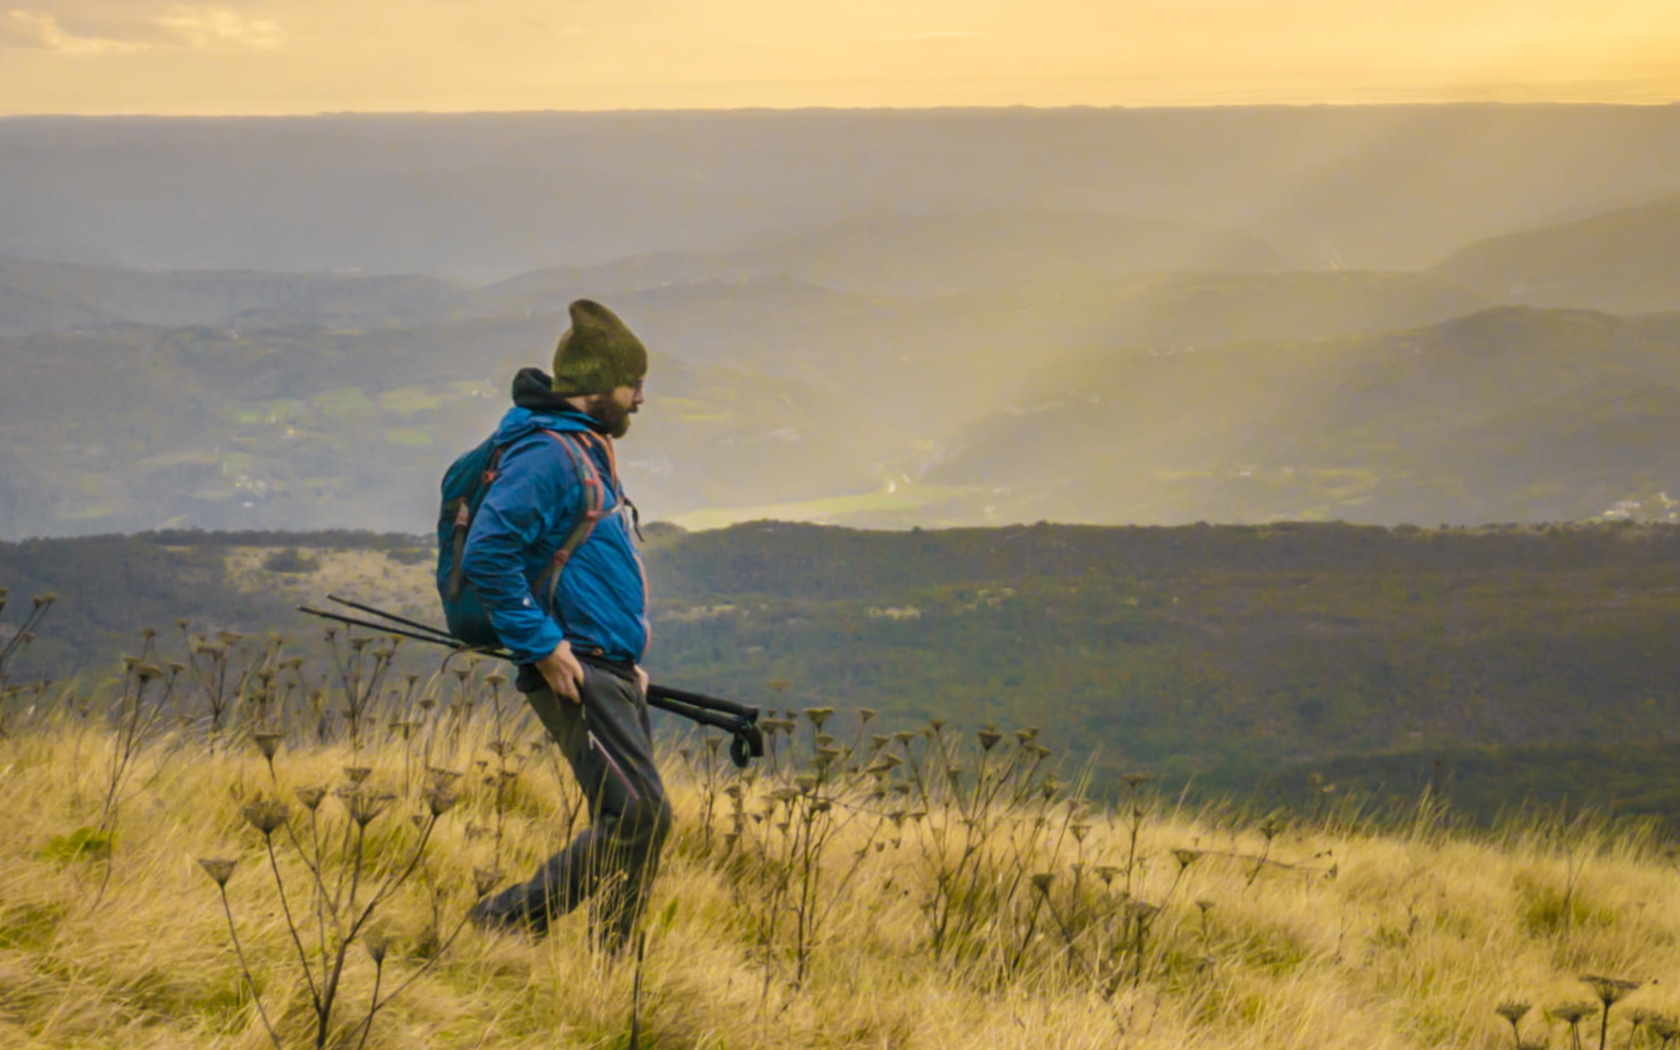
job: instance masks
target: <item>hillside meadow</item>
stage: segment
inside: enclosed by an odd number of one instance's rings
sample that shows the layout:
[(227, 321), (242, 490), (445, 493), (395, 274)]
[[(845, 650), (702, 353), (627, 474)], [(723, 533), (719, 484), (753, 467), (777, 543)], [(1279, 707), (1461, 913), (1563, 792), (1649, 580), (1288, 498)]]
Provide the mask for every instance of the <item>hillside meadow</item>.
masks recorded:
[[(762, 522), (702, 533), (653, 524), (646, 528), (654, 639), (646, 660), (657, 681), (769, 707), (873, 707), (889, 733), (941, 718), (954, 726), (1042, 726), (1044, 744), (1070, 753), (1107, 787), (1128, 771), (1162, 776), (1199, 798), (1234, 795), (1261, 807), (1316, 811), (1312, 777), (1382, 802), (1433, 786), (1457, 813), (1487, 822), (1530, 801), (1625, 816), (1680, 817), (1669, 771), (1680, 726), (1676, 695), (1680, 526), (1634, 523), (1423, 529), (1300, 523), (1143, 529), (1058, 526), (880, 532)], [(284, 635), (285, 658), (310, 658), (313, 689), (328, 669), (319, 622), (294, 610), (338, 593), (426, 622), (438, 620), (429, 539), (364, 533), (174, 533), (0, 543), (0, 587), (11, 587), (13, 606), (0, 615), (0, 638), (17, 630), (29, 594), (54, 593), (60, 599), (0, 680), (0, 693), (48, 679), (94, 684), (121, 671), (120, 657), (151, 627), (172, 659), (184, 653), (177, 618), (190, 619), (194, 632), (241, 631), (233, 656), (240, 668), (263, 658), (270, 633)], [(403, 673), (434, 674), (444, 652), (410, 644), (396, 655)]]
[(583, 823), (577, 788), (491, 662), (421, 681), (393, 674), (386, 642), (336, 638), (333, 684), (313, 692), (303, 667), (278, 655), (227, 691), (215, 684), (232, 638), (207, 635), (171, 667), (148, 638), (122, 678), (97, 691), (44, 690), (8, 716), (0, 742), (0, 789), (13, 804), (0, 839), (0, 1042), (11, 1047), (1085, 1048), (1512, 1047), (1513, 1031), (1495, 1008), (1530, 1002), (1519, 1031), (1528, 1045), (1570, 1046), (1570, 1015), (1596, 1044), (1600, 1021), (1585, 974), (1612, 1000), (1606, 1046), (1666, 1046), (1680, 960), (1680, 877), (1673, 854), (1637, 828), (1541, 821), (1463, 833), (1426, 794), (1381, 817), (1345, 803), (1290, 817), (1184, 805), (1140, 776), (1098, 793), (1032, 729), (959, 730), (940, 721), (877, 735), (871, 712), (815, 707), (765, 712), (770, 754), (744, 772), (727, 763), (716, 739), (676, 739), (663, 755), (679, 818), (637, 946), (617, 956), (592, 947), (583, 915), (564, 918), (544, 940), (462, 926), (473, 896), (526, 874)]

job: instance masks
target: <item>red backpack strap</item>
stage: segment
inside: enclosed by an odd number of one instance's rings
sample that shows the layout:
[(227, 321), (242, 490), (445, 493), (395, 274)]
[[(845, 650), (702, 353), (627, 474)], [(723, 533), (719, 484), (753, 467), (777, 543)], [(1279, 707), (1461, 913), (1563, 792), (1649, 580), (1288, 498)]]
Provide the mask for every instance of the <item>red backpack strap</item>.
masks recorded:
[(458, 600), (462, 591), (462, 566), (466, 541), (476, 511), (489, 487), (499, 474), (499, 464), (506, 446), (496, 446), (492, 451), (482, 472), (476, 502), (464, 497), (457, 502), (451, 540), (452, 557), (446, 595), (449, 601)]
[[(543, 430), (567, 452), (579, 477), (583, 498), (578, 521), (552, 557), (549, 565), (538, 582), (538, 587), (546, 590), (550, 608), (562, 572), (571, 555), (585, 542), (603, 515), (604, 491), (600, 475), (587, 451), (586, 442), (593, 436), (578, 432), (563, 434), (553, 431)], [(611, 445), (607, 444), (609, 464), (613, 463)]]

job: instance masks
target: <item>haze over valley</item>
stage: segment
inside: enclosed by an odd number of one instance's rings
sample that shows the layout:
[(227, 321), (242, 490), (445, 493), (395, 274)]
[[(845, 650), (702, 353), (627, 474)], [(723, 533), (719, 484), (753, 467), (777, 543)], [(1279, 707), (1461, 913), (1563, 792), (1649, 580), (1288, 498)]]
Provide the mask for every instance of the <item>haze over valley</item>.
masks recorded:
[(648, 403), (621, 455), (627, 484), (647, 516), (698, 528), (763, 517), (894, 527), (1055, 521), (1153, 524), (1333, 519), (1379, 524), (1673, 517), (1680, 418), (1680, 109), (1456, 106), (1337, 109), (853, 112), (297, 118), (278, 120), (4, 120), (0, 134), (0, 538), (174, 528), (428, 530), (442, 467), (494, 425), (517, 367), (546, 364), (572, 298), (598, 297), (622, 315), (654, 351)]

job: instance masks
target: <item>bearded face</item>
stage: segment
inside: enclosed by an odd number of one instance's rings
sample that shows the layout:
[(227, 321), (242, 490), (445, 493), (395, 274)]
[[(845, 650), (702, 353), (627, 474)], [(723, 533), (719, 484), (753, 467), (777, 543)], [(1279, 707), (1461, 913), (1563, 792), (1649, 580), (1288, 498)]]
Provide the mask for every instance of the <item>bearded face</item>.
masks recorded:
[(609, 435), (615, 439), (623, 438), (630, 429), (632, 408), (624, 405), (616, 397), (612, 391), (589, 396), (584, 412), (602, 425)]

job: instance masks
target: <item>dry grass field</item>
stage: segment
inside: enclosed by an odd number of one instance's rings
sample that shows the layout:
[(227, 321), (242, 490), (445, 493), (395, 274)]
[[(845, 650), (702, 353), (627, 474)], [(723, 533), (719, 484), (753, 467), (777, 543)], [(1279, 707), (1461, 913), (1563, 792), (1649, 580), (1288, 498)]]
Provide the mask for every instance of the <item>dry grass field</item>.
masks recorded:
[[(881, 734), (858, 712), (770, 712), (772, 753), (744, 775), (702, 738), (672, 743), (664, 760), (679, 818), (636, 949), (614, 956), (591, 946), (584, 915), (566, 917), (542, 940), (461, 925), (478, 891), (527, 874), (585, 820), (570, 776), (492, 664), (430, 682), (379, 681), (377, 642), (352, 657), (336, 689), (311, 698), (295, 665), (259, 661), (212, 731), (200, 706), (219, 643), (206, 638), (186, 669), (133, 661), (126, 681), (95, 697), (53, 693), (10, 711), (0, 743), (0, 1047), (113, 1047), (772, 1048), (1490, 1048), (1515, 1045), (1500, 1003), (1532, 1002), (1519, 1030), (1526, 1045), (1574, 1046), (1566, 1004), (1588, 1002), (1579, 1045), (1599, 1046), (1601, 1009), (1583, 974), (1639, 982), (1610, 1012), (1608, 1046), (1666, 1046), (1666, 1010), (1680, 1008), (1680, 875), (1670, 852), (1584, 824), (1518, 826), (1478, 838), (1444, 832), (1426, 802), (1409, 825), (1378, 832), (1347, 812), (1256, 822), (1217, 811), (1185, 812), (1140, 781), (1110, 799), (1081, 799), (1076, 770), (1060, 768), (1029, 731), (961, 731), (943, 725)], [(356, 733), (339, 708), (361, 697)]]

